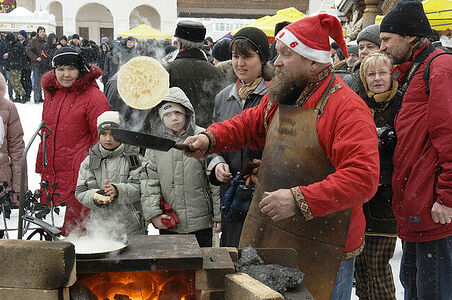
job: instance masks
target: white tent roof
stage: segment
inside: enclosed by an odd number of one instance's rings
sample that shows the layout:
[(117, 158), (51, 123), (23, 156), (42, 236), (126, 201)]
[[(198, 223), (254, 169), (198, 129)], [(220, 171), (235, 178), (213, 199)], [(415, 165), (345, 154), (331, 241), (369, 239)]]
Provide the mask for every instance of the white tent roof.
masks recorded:
[(33, 12), (32, 12), (27, 9), (23, 7), (17, 7), (9, 13), (7, 15), (11, 16), (28, 17), (33, 17)]
[(24, 30), (28, 32), (35, 31), (39, 25), (45, 27), (47, 32), (55, 32), (56, 23), (55, 20), (55, 16), (47, 11), (38, 11), (32, 12), (23, 7), (18, 7), (9, 13), (4, 14), (0, 14), (0, 31), (10, 31), (17, 32), (21, 30)]

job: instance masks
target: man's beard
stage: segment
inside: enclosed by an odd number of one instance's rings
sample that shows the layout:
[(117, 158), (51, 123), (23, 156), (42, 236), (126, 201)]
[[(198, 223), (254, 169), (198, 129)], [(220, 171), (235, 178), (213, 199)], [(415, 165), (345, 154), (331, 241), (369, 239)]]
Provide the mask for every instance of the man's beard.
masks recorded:
[(274, 76), (270, 83), (269, 88), (269, 99), (272, 103), (289, 104), (293, 104), (298, 98), (301, 93), (307, 85), (309, 80), (309, 77), (303, 75), (298, 78), (294, 78), (289, 74), (287, 70), (281, 67), (276, 67)]

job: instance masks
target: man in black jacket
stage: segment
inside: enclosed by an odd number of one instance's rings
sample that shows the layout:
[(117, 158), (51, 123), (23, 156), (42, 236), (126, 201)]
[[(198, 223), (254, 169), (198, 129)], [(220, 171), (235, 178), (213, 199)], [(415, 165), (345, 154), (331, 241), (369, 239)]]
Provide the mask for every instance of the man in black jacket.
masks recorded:
[(5, 39), (7, 43), (8, 49), (8, 53), (4, 54), (4, 56), (7, 60), (6, 64), (8, 69), (10, 70), (10, 79), (15, 93), (15, 97), (14, 102), (22, 102), (22, 97), (26, 96), (25, 95), (25, 91), (22, 85), (21, 81), (22, 69), (25, 63), (25, 49), (20, 40), (16, 39), (12, 32), (8, 32), (8, 33)]
[(226, 85), (222, 73), (215, 66), (208, 62), (206, 55), (202, 50), (206, 29), (201, 23), (192, 21), (182, 21), (178, 23), (175, 34), (178, 39), (177, 42), (179, 53), (175, 60), (167, 64), (167, 70), (170, 76), (170, 87), (180, 87), (188, 97), (194, 108), (197, 125), (206, 128), (212, 123), (212, 116), (213, 112), (215, 95)]

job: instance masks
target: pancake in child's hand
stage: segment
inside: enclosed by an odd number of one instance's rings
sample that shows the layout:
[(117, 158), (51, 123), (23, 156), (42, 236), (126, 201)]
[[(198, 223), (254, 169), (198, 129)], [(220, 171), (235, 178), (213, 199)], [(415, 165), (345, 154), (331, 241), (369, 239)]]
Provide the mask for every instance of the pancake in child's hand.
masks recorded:
[(111, 202), (112, 200), (111, 196), (104, 192), (106, 191), (103, 190), (98, 190), (93, 196), (94, 200), (98, 202), (103, 204)]
[(148, 57), (141, 56), (130, 59), (131, 60), (121, 67), (118, 73), (117, 86), (119, 94), (125, 103), (132, 108), (144, 110), (157, 106), (162, 100), (168, 91), (169, 87), (169, 75), (162, 65), (155, 59)]

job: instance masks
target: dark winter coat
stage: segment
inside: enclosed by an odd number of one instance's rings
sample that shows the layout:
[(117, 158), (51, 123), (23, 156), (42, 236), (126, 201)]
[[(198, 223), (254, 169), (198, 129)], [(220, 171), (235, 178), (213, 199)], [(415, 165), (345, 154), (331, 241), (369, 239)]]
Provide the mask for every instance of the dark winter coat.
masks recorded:
[(214, 99), (217, 93), (225, 86), (224, 79), (222, 72), (213, 65), (208, 62), (203, 51), (199, 49), (184, 50), (179, 52), (174, 61), (170, 62), (166, 67), (170, 77), (170, 87), (177, 87), (181, 88), (190, 100), (195, 112), (196, 118), (196, 124), (205, 128), (212, 123), (212, 117), (214, 106)]
[(36, 38), (31, 40), (28, 44), (26, 48), (26, 53), (28, 57), (29, 57), (31, 62), (31, 66), (34, 67), (40, 66), (41, 62), (36, 60), (38, 59), (37, 58), (41, 57), (42, 50), (44, 45), (46, 42), (46, 38), (40, 38), (38, 35)]
[[(424, 61), (415, 73), (403, 98), (402, 105), (395, 122), (397, 138), (397, 143), (394, 155), (393, 196), (393, 208), (397, 223), (399, 236), (402, 240), (410, 242), (420, 242), (436, 240), (452, 235), (452, 223), (444, 224), (434, 222), (431, 215), (432, 205), (436, 202), (452, 209), (452, 107), (451, 103), (452, 69), (452, 55), (443, 55), (436, 58), (430, 65), (429, 85), (430, 93), (426, 93), (426, 85), (423, 78), (423, 74), (427, 63), (433, 56), (444, 51), (436, 48)], [(413, 63), (412, 60), (395, 68), (393, 74), (401, 73), (397, 80), (401, 81)], [(423, 49), (421, 48), (414, 53), (413, 61)]]
[(26, 49), (29, 43), (29, 41), (30, 40), (26, 39), (22, 41), (21, 42), (24, 48), (24, 65), (23, 69), (27, 69), (27, 70), (31, 69), (31, 61), (30, 59), (26, 53)]
[[(8, 188), (12, 188), (18, 194), (20, 190), (21, 166), (21, 162), (24, 149), (24, 141), (23, 136), (24, 134), (18, 112), (14, 103), (2, 96), (0, 99), (0, 115), (3, 122), (5, 134), (4, 137), (3, 144), (0, 148), (0, 183), (7, 182), (8, 184)], [(6, 91), (6, 85), (4, 79), (0, 83), (0, 95), (5, 95)]]
[(8, 47), (7, 42), (3, 39), (1, 40), (0, 41), (0, 66), (2, 67), (6, 67), (7, 60), (3, 58), (3, 55), (8, 52)]
[(26, 58), (25, 49), (22, 43), (17, 39), (15, 39), (12, 44), (9, 45), (8, 49), (7, 68), (10, 70), (19, 70), (23, 69), (26, 65), (27, 61)]
[(40, 68), (41, 66), (41, 71), (44, 73), (53, 69), (52, 64), (53, 56), (57, 48), (56, 49), (57, 44), (52, 44), (53, 38), (56, 38), (56, 35), (54, 33), (50, 33), (48, 37), (48, 39), (45, 45), (43, 46), (41, 54), (41, 63)]
[[(102, 75), (102, 71), (95, 66), (91, 66), (91, 71), (85, 73), (83, 77), (77, 79), (71, 87), (67, 88), (63, 87), (59, 84), (53, 71), (47, 72), (40, 81), (45, 92), (42, 119), (51, 132), (47, 139), (47, 154), (48, 164), (47, 168), (43, 168), (43, 149), (42, 140), (39, 148), (36, 163), (36, 172), (42, 174), (42, 180), (48, 180), (51, 186), (54, 182), (58, 182), (57, 192), (61, 194), (61, 199), (55, 199), (57, 203), (65, 200), (68, 204), (65, 217), (64, 232), (70, 226), (83, 220), (89, 210), (75, 199), (75, 190), (80, 164), (87, 155), (90, 147), (98, 141), (97, 125), (97, 117), (102, 113), (109, 110), (108, 102), (94, 80)], [(49, 134), (48, 130), (44, 129), (41, 133)], [(41, 200), (45, 200), (45, 192)]]
[(110, 51), (106, 54), (105, 58), (104, 73), (102, 81), (103, 80), (104, 82), (104, 76), (106, 79), (105, 81), (108, 81), (113, 75), (117, 73), (119, 66), (115, 63), (113, 59), (113, 55), (112, 51)]
[[(100, 69), (104, 71), (105, 74), (105, 64), (106, 56), (110, 51), (109, 47), (107, 43), (101, 43), (98, 57), (97, 62), (98, 65)], [(102, 46), (105, 45), (107, 48), (107, 50), (105, 51), (102, 50)]]

